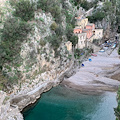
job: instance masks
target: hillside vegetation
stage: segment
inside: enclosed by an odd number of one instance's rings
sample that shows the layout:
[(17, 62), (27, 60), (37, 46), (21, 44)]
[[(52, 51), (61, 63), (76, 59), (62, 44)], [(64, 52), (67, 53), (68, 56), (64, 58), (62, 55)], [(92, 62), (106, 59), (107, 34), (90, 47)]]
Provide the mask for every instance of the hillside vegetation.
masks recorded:
[(120, 27), (120, 13), (119, 15), (120, 11), (120, 1), (118, 0), (116, 0), (112, 1), (114, 0), (110, 1), (103, 2), (101, 6), (96, 6), (96, 8), (94, 10), (92, 15), (90, 16), (88, 16), (89, 21), (92, 22), (102, 21), (103, 19), (107, 19), (106, 20), (109, 24), (110, 25), (112, 30), (117, 29), (118, 33), (120, 30), (118, 29), (120, 29), (119, 25)]
[[(75, 46), (77, 42), (77, 37), (73, 35), (73, 29), (75, 26), (75, 16), (76, 10), (73, 3), (67, 2), (64, 0), (56, 0), (58, 1), (53, 0), (47, 1), (49, 0), (38, 0), (38, 2), (31, 2), (28, 0), (10, 0), (5, 3), (6, 5), (10, 7), (6, 7), (7, 13), (2, 10), (1, 11), (1, 25), (4, 26), (0, 28), (0, 53), (1, 51), (0, 58), (0, 68), (1, 72), (6, 79), (6, 82), (0, 82), (1, 86), (0, 89), (4, 89), (5, 84), (10, 84), (8, 85), (19, 83), (21, 78), (22, 78), (22, 73), (20, 73), (24, 71), (19, 70), (22, 65), (26, 62), (28, 58), (24, 59), (21, 55), (21, 50), (23, 50), (23, 43), (29, 43), (29, 45), (36, 36), (33, 35), (36, 34), (35, 30), (39, 30), (38, 36), (42, 37), (41, 38), (36, 40), (39, 44), (41, 48), (40, 51), (38, 47), (38, 51), (39, 52), (34, 54), (39, 55), (39, 53), (44, 54), (46, 53), (46, 49), (42, 50), (46, 44), (49, 44), (51, 47), (55, 52), (55, 57), (59, 57), (59, 53), (58, 49), (60, 46), (62, 42), (71, 41), (73, 44), (73, 46)], [(38, 15), (36, 14), (42, 14), (48, 16), (52, 15), (52, 24), (50, 22), (46, 22), (49, 20), (44, 20), (43, 17), (34, 17)], [(36, 58), (33, 53), (30, 53), (29, 59), (32, 65), (27, 65), (32, 67), (36, 62)], [(50, 56), (46, 56), (46, 59), (49, 60), (48, 57)], [(29, 68), (24, 66), (27, 70), (27, 72)], [(63, 41), (63, 37), (67, 38)], [(34, 58), (34, 62), (32, 62), (33, 60)], [(51, 20), (51, 17), (47, 17), (50, 18)], [(51, 24), (50, 26), (47, 25)], [(8, 14), (7, 16), (5, 15)]]

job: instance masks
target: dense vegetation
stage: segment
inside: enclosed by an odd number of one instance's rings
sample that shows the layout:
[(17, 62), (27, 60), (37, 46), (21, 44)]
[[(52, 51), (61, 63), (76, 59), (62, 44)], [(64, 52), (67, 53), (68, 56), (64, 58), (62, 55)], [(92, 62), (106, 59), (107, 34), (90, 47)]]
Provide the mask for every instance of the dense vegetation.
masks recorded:
[(6, 22), (4, 24), (4, 28), (3, 28), (1, 40), (2, 40), (1, 45), (1, 47), (3, 51), (2, 53), (3, 53), (1, 57), (3, 58), (0, 60), (6, 60), (11, 62), (16, 54), (18, 54), (20, 50), (20, 46), (23, 41), (26, 40), (27, 34), (27, 33), (31, 31), (32, 28), (31, 27), (29, 24), (16, 18), (8, 18)]
[[(10, 4), (13, 10), (11, 13), (11, 16), (7, 16), (3, 23), (3, 27), (4, 28), (0, 29), (0, 53), (1, 51), (0, 58), (0, 70), (4, 69), (3, 68), (3, 65), (8, 69), (8, 72), (11, 72), (12, 70), (11, 66), (15, 66), (13, 67), (16, 68), (16, 70), (14, 70), (15, 74), (16, 75), (12, 75), (12, 77), (8, 76), (6, 71), (2, 71), (2, 74), (7, 78), (6, 80), (6, 84), (11, 83), (16, 83), (18, 79), (19, 77), (20, 79), (20, 74), (19, 70), (17, 70), (17, 66), (20, 66), (22, 59), (20, 56), (21, 44), (25, 41), (27, 41), (27, 37), (30, 32), (32, 33), (33, 28), (34, 24), (31, 24), (33, 23), (29, 21), (34, 21), (36, 20), (34, 16), (35, 15), (35, 11), (41, 11), (49, 13), (50, 12), (53, 17), (54, 22), (52, 23), (50, 27), (52, 35), (40, 40), (40, 44), (43, 48), (47, 41), (48, 42), (49, 42), (52, 48), (55, 50), (56, 56), (58, 55), (58, 51), (57, 50), (63, 40), (63, 37), (61, 36), (65, 35), (69, 41), (70, 41), (74, 44), (72, 45), (75, 46), (77, 42), (77, 37), (73, 35), (73, 29), (75, 26), (75, 13), (72, 13), (71, 9), (67, 4), (64, 0), (56, 0), (58, 1), (52, 0), (38, 0), (37, 3), (35, 3), (29, 0), (10, 0)], [(5, 85), (3, 80), (1, 80), (0, 85), (4, 86)], [(65, 22), (66, 29), (65, 26), (63, 29), (63, 22)], [(10, 65), (5, 66), (5, 63), (7, 63)], [(44, 21), (41, 17), (41, 20), (44, 24)], [(62, 21), (65, 20), (67, 21)]]
[(12, 6), (15, 10), (13, 13), (13, 14), (15, 17), (19, 17), (24, 21), (28, 21), (29, 19), (29, 21), (33, 18), (34, 18), (35, 5), (32, 1), (32, 4), (30, 1), (26, 0), (15, 1), (11, 0), (10, 2)]
[[(66, 5), (64, 0), (59, 0), (57, 1), (53, 0), (47, 1), (49, 0), (38, 0), (37, 7), (37, 9), (41, 9), (45, 11), (46, 12), (50, 12), (55, 20), (55, 21), (51, 26), (51, 30), (55, 31), (55, 35), (53, 32), (53, 36), (49, 36), (49, 40), (48, 43), (49, 41), (51, 45), (54, 49), (56, 51), (62, 41), (62, 35), (66, 35), (69, 41), (70, 41), (74, 44), (72, 45), (76, 44), (76, 36), (73, 35), (73, 29), (75, 26), (75, 14), (71, 14), (69, 11), (69, 9), (67, 5)], [(67, 26), (65, 30), (64, 30), (61, 25), (63, 21), (62, 20), (63, 16), (67, 17), (66, 18), (66, 20)], [(61, 10), (60, 4), (62, 5), (62, 9)]]
[(88, 2), (87, 0), (72, 0), (72, 2), (73, 2), (76, 7), (77, 5), (78, 10), (80, 6), (81, 7), (85, 9), (86, 10), (88, 10), (93, 7), (96, 7), (99, 0), (96, 0), (92, 2)]
[(97, 11), (91, 16), (89, 16), (87, 17), (91, 23), (93, 22), (94, 23), (98, 21), (102, 21), (103, 19), (103, 17), (104, 19), (106, 15), (105, 12), (101, 11)]
[[(55, 21), (50, 27), (52, 31), (54, 31), (52, 36), (49, 36), (49, 41), (51, 45), (54, 49), (56, 51), (62, 41), (62, 35), (67, 35), (68, 40), (72, 41), (74, 45), (75, 43), (76, 45), (76, 38), (77, 37), (73, 36), (73, 29), (75, 25), (74, 15), (70, 14), (66, 9), (67, 5), (66, 6), (63, 0), (56, 1), (52, 0), (51, 1), (45, 0), (38, 0), (37, 4), (37, 8), (35, 8), (35, 3), (31, 2), (28, 0), (22, 0), (18, 1), (10, 0), (10, 3), (14, 9), (13, 13), (13, 17), (8, 17), (4, 24), (4, 26), (2, 30), (1, 31), (2, 35), (1, 36), (1, 41), (2, 41), (0, 45), (1, 47), (0, 52), (1, 50), (3, 54), (0, 55), (1, 59), (1, 67), (4, 62), (11, 62), (14, 58), (17, 52), (18, 54), (20, 50), (20, 46), (23, 41), (26, 40), (27, 36), (27, 35), (32, 29), (31, 25), (30, 24), (29, 25), (27, 21), (34, 19), (34, 13), (36, 9), (41, 9), (45, 11), (46, 12), (50, 12), (55, 20)], [(64, 30), (61, 25), (62, 23), (62, 16), (64, 16), (65, 14), (66, 18), (67, 28)], [(60, 7), (60, 3), (62, 4), (64, 8), (63, 9)]]
[(120, 1), (118, 0), (114, 0), (110, 1), (104, 2), (103, 6), (99, 8), (96, 8), (93, 13), (92, 16), (88, 16), (90, 22), (93, 22), (102, 21), (104, 17), (107, 21), (108, 21), (110, 25), (112, 30), (116, 29), (117, 27), (118, 29), (118, 33), (119, 31), (119, 29), (120, 27), (117, 26), (120, 26), (120, 14), (119, 15), (120, 11)]
[[(12, 62), (16, 55), (19, 54), (20, 50), (21, 43), (25, 40), (26, 40), (27, 36), (28, 33), (32, 30), (32, 26), (26, 22), (29, 18), (30, 20), (32, 15), (33, 18), (33, 13), (34, 13), (33, 9), (29, 9), (30, 5), (29, 7), (27, 6), (31, 3), (29, 1), (21, 0), (22, 1), (14, 2), (14, 4), (12, 4), (15, 9), (15, 11), (13, 13), (13, 17), (9, 17), (9, 15), (4, 23), (4, 26), (2, 30), (1, 31), (1, 37), (0, 50), (2, 53), (0, 56), (0, 66), (6, 62)], [(11, 4), (12, 2), (12, 0), (11, 0)]]

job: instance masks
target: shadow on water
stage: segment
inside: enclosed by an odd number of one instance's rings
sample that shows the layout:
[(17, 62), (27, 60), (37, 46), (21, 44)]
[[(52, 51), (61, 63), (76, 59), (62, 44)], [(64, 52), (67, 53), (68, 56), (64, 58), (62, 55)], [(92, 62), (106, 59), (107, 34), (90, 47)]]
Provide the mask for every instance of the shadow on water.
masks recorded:
[(114, 111), (113, 107), (114, 109), (117, 105), (116, 98), (116, 93), (112, 93), (108, 92), (100, 94), (93, 94), (95, 95), (89, 94), (83, 94), (75, 90), (70, 89), (60, 85), (61, 86), (58, 86), (49, 91), (49, 92), (42, 94), (42, 96), (31, 109), (28, 110), (23, 112), (24, 118), (26, 120), (115, 120)]

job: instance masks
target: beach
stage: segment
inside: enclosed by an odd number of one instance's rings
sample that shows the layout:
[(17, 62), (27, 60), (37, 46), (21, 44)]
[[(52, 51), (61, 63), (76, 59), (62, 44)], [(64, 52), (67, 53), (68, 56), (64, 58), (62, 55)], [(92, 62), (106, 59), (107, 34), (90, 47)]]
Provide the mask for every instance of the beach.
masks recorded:
[[(117, 91), (120, 84), (119, 80), (120, 66), (120, 58), (117, 52), (117, 48), (113, 50), (112, 51), (110, 55), (109, 52), (110, 51), (101, 52), (94, 53), (98, 56), (97, 57), (93, 56), (90, 57), (85, 61), (81, 64), (84, 64), (84, 66), (77, 70), (76, 74), (75, 74), (69, 78), (67, 78), (61, 83), (67, 87), (76, 89), (82, 92), (95, 92), (112, 91)], [(91, 59), (91, 61), (88, 60)]]

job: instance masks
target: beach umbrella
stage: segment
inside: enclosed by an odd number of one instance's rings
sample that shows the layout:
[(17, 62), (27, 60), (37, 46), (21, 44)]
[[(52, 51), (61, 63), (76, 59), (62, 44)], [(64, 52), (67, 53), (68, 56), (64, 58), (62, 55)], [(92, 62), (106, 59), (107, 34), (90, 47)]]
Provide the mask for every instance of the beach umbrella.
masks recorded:
[(84, 67), (84, 64), (81, 65)]
[(93, 60), (89, 59), (90, 62)]

